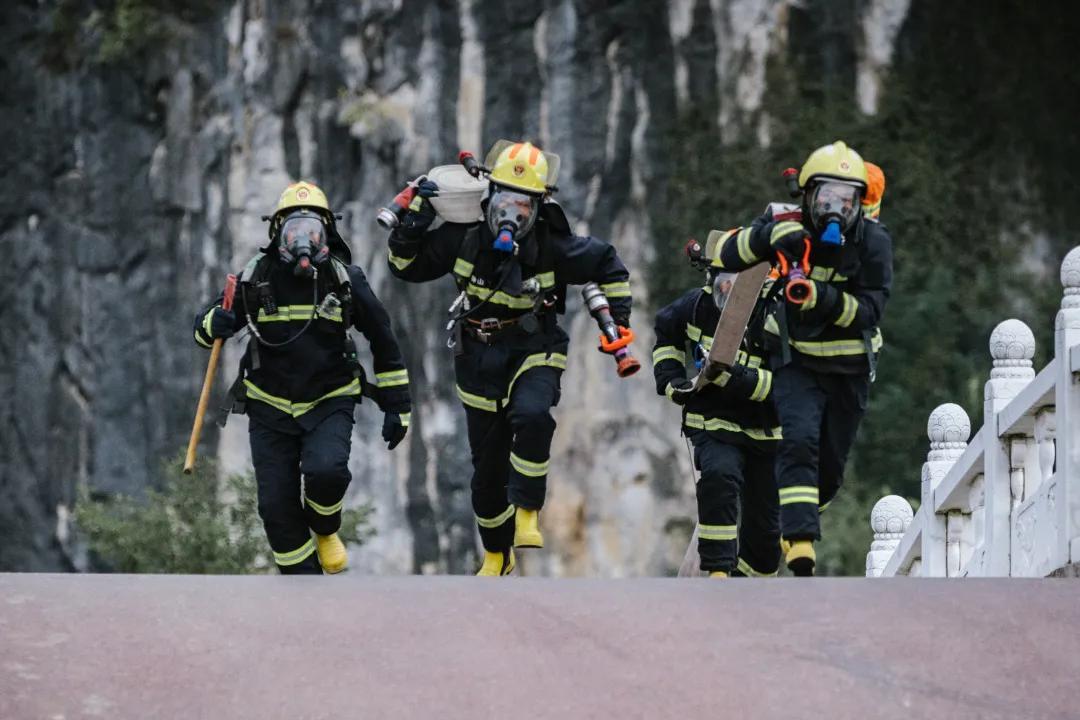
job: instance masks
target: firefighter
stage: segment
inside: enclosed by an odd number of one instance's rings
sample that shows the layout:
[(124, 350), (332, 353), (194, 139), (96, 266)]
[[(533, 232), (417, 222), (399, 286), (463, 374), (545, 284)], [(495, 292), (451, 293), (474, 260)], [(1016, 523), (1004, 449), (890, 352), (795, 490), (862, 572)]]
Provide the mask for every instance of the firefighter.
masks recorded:
[(428, 199), (439, 190), (431, 181), (422, 182), (417, 198), (388, 239), (390, 272), (403, 280), (420, 283), (452, 273), (460, 294), (451, 307), (457, 393), (465, 409), (473, 469), (471, 485), (473, 506), (485, 555), (479, 576), (508, 575), (515, 567), (514, 547), (543, 547), (538, 514), (544, 504), (551, 443), (556, 424), (550, 411), (560, 400), (560, 379), (565, 366), (569, 338), (557, 322), (557, 314), (563, 312), (567, 286), (595, 281), (608, 296), (613, 317), (620, 326), (628, 327), (631, 304), (629, 274), (612, 245), (595, 238), (574, 235), (560, 206), (550, 199), (558, 159), (529, 143), (501, 141), (490, 153), (489, 188), (476, 213), (484, 218), (472, 223), (443, 222), (434, 228), (435, 211)]
[(692, 289), (657, 313), (655, 325), (656, 343), (652, 355), (657, 391), (683, 407), (683, 432), (694, 446), (694, 465), (701, 475), (696, 487), (699, 520), (698, 549), (701, 570), (713, 577), (744, 576), (759, 577), (776, 575), (780, 559), (779, 513), (774, 475), (775, 449), (781, 433), (772, 398), (772, 372), (763, 365), (764, 296), (770, 291), (767, 285), (748, 326), (735, 365), (720, 374), (712, 383), (696, 393), (689, 393), (692, 383), (687, 377), (687, 351), (698, 371), (703, 366), (714, 339), (708, 335), (716, 326), (735, 276), (718, 268), (716, 251), (727, 238), (737, 233), (739, 228), (728, 231), (706, 247), (703, 258), (691, 254), (691, 262), (707, 271), (705, 286)]
[[(258, 490), (258, 508), (277, 566), (282, 574), (338, 573), (347, 568), (347, 550), (338, 535), (343, 498), (351, 478), (348, 467), (354, 408), (364, 394), (370, 394), (385, 414), (382, 435), (391, 450), (405, 438), (411, 408), (407, 372), (387, 314), (340, 235), (324, 192), (309, 182), (299, 182), (286, 187), (269, 222), (269, 243), (244, 267), (232, 312), (223, 309), (221, 296), (196, 317), (195, 341), (208, 348), (215, 338), (227, 338), (246, 326), (251, 332), (233, 389), (233, 410), (249, 416), (249, 437)], [(368, 383), (348, 328), (355, 327), (368, 339), (374, 359), (375, 384)]]
[[(839, 141), (813, 151), (800, 170), (797, 184), (802, 193), (801, 212), (792, 217), (778, 217), (769, 211), (723, 244), (719, 262), (724, 270), (737, 271), (761, 262), (777, 263), (782, 268), (798, 268), (806, 272), (805, 297), (781, 291), (765, 326), (770, 365), (774, 372), (774, 390), (783, 436), (778, 445), (776, 468), (785, 562), (795, 575), (812, 575), (817, 560), (813, 543), (820, 539), (819, 513), (835, 496), (841, 484), (846, 461), (868, 401), (869, 387), (875, 377), (877, 360), (883, 341), (879, 326), (892, 283), (892, 240), (884, 225), (863, 215), (862, 201), (868, 197), (868, 172), (858, 153)], [(884, 186), (882, 175), (876, 203)]]

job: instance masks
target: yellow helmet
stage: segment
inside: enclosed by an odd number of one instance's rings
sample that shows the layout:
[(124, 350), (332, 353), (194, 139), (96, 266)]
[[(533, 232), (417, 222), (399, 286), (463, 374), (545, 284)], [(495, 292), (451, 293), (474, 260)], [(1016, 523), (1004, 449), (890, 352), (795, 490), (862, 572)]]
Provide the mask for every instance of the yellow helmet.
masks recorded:
[(489, 178), (494, 183), (532, 194), (543, 194), (549, 191), (549, 162), (544, 152), (528, 142), (518, 142), (503, 148), (491, 166)]
[(799, 186), (804, 189), (816, 178), (823, 177), (862, 184), (864, 190), (867, 185), (867, 173), (864, 162), (860, 155), (840, 140), (822, 147), (812, 152), (803, 165), (799, 175)]
[(326, 195), (320, 188), (313, 184), (305, 181), (299, 181), (286, 187), (280, 196), (275, 212), (275, 216), (294, 208), (308, 208), (321, 210), (330, 215), (330, 208)]

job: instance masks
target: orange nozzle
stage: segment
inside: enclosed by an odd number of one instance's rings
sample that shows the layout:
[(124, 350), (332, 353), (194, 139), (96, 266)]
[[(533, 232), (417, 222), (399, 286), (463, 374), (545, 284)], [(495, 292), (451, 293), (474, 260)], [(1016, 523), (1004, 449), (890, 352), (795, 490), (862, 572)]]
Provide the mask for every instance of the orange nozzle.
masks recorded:
[(611, 342), (604, 334), (600, 335), (600, 350), (607, 353), (613, 353), (628, 346), (634, 339), (634, 334), (631, 329), (619, 326), (618, 330), (620, 334), (620, 338)]
[(788, 281), (785, 288), (785, 296), (788, 301), (797, 305), (805, 303), (810, 296), (812, 289), (809, 281), (803, 277), (789, 277)]
[(617, 373), (620, 378), (628, 377), (634, 374), (640, 370), (641, 364), (634, 357), (627, 353), (623, 358), (618, 361), (617, 368)]

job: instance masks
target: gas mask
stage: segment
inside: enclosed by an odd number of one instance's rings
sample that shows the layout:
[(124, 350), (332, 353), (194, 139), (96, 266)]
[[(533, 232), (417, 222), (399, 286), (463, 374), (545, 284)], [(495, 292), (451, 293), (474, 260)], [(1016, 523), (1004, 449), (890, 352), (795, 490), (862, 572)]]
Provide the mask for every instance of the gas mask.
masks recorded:
[(811, 192), (809, 200), (810, 218), (814, 228), (818, 231), (821, 242), (827, 245), (843, 245), (843, 234), (853, 228), (859, 216), (862, 187), (845, 182), (825, 180), (815, 185)]
[(280, 259), (287, 265), (292, 265), (294, 274), (298, 277), (312, 277), (316, 266), (325, 262), (330, 257), (325, 225), (319, 217), (309, 211), (302, 210), (288, 215), (283, 222), (279, 231), (278, 247)]
[(532, 228), (539, 213), (540, 197), (524, 193), (493, 184), (486, 211), (488, 225), (495, 238), (493, 245), (494, 249), (510, 253), (514, 252), (518, 240), (526, 235)]
[(715, 305), (718, 310), (723, 311), (725, 305), (735, 278), (735, 273), (718, 271), (713, 274), (711, 286), (712, 286), (712, 298)]

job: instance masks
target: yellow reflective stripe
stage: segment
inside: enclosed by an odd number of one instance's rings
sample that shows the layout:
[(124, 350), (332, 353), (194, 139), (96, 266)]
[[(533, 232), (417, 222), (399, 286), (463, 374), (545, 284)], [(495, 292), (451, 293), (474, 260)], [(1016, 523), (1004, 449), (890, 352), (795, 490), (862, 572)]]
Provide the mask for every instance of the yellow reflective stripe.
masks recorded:
[(812, 268), (809, 278), (813, 280), (824, 281), (829, 281), (832, 277), (835, 271), (834, 268), (816, 266)]
[(531, 369), (538, 367), (551, 367), (562, 370), (566, 370), (567, 359), (566, 355), (559, 353), (553, 353), (549, 354), (541, 353), (537, 353), (526, 357), (514, 375), (509, 384), (506, 397), (502, 401), (504, 405), (508, 403), (515, 383), (522, 374)]
[(764, 369), (757, 369), (757, 382), (754, 390), (751, 394), (749, 400), (760, 402), (766, 400), (771, 390), (772, 382), (772, 375), (771, 371)]
[(554, 287), (555, 281), (554, 272), (548, 271), (550, 272), (541, 273), (536, 276), (542, 288), (546, 289)]
[(557, 353), (537, 353), (526, 357), (513, 376), (509, 383), (506, 397), (499, 400), (485, 397), (467, 392), (456, 384), (456, 390), (460, 400), (467, 406), (490, 412), (498, 412), (500, 401), (504, 407), (508, 404), (515, 383), (522, 374), (536, 367), (551, 367), (562, 370), (566, 368), (567, 358), (565, 354)]
[(496, 401), (485, 398), (481, 396), (469, 393), (462, 389), (460, 385), (456, 385), (456, 391), (461, 402), (467, 406), (477, 409), (489, 412), (496, 412), (498, 409)]
[(618, 282), (610, 283), (600, 285), (601, 289), (608, 298), (630, 297), (631, 293), (629, 281), (622, 281)]
[(204, 332), (209, 339), (213, 337), (211, 330), (211, 321), (214, 312), (219, 306), (216, 305), (208, 311), (204, 316), (202, 323), (202, 327)]
[(197, 331), (194, 333), (194, 337), (197, 343), (204, 347), (208, 348), (212, 348), (213, 344), (202, 339), (201, 333)]
[(400, 413), (399, 418), (403, 427), (408, 428), (410, 425), (411, 417), (411, 413)]
[(773, 226), (770, 238), (770, 244), (775, 245), (781, 239), (794, 233), (802, 235), (806, 232), (801, 223), (790, 221), (783, 221)]
[(731, 377), (731, 373), (728, 370), (724, 370), (711, 382), (722, 387), (726, 386), (729, 381)]
[(691, 340), (697, 342), (700, 338), (702, 333), (701, 329), (694, 325), (688, 323), (686, 327), (686, 334)]
[(753, 252), (750, 247), (750, 240), (752, 232), (752, 228), (747, 227), (739, 232), (736, 239), (739, 256), (744, 263), (752, 263), (757, 260), (757, 256)]
[(748, 577), (776, 577), (777, 573), (776, 571), (769, 573), (763, 573), (756, 570), (746, 561), (740, 557), (738, 559), (737, 568), (739, 572), (741, 572)]
[(383, 388), (404, 385), (408, 385), (409, 379), (407, 369), (402, 369), (398, 370), (388, 371), (380, 373), (376, 373), (376, 387)]
[(831, 505), (832, 501), (832, 500), (829, 501), (819, 506), (819, 513), (823, 512)]
[(509, 505), (506, 510), (493, 518), (484, 518), (478, 515), (475, 516), (478, 525), (485, 528), (497, 528), (509, 520), (515, 514), (515, 506)]
[(764, 325), (764, 330), (769, 333), (775, 335), (779, 335), (779, 328), (774, 316), (771, 314), (766, 317)]
[(519, 473), (528, 477), (542, 477), (547, 474), (549, 467), (549, 460), (539, 463), (525, 460), (511, 451), (510, 458), (511, 466)]
[(250, 379), (245, 379), (244, 384), (251, 398), (260, 401), (294, 417), (298, 417), (312, 409), (321, 402), (331, 398), (345, 396), (361, 395), (361, 388), (359, 379), (354, 379), (346, 385), (336, 389), (310, 402), (292, 402), (287, 399), (272, 395), (260, 389)]
[(781, 428), (761, 429), (743, 428), (736, 423), (720, 418), (710, 418), (706, 420), (703, 415), (694, 413), (687, 413), (684, 423), (685, 427), (693, 429), (701, 429), (709, 431), (723, 430), (733, 432), (739, 432), (746, 435), (752, 439), (761, 440), (776, 440), (781, 438)]
[(398, 270), (403, 270), (415, 261), (416, 257), (409, 258), (405, 258), (395, 255), (392, 251), (388, 251), (388, 258), (390, 263)]
[(279, 306), (275, 314), (267, 315), (263, 309), (258, 310), (257, 323), (301, 321), (306, 322), (315, 316), (335, 322), (342, 322), (342, 315), (340, 307), (327, 312), (318, 311), (315, 305), (301, 305)]
[(666, 345), (655, 348), (652, 354), (652, 358), (654, 366), (665, 360), (675, 360), (682, 364), (685, 364), (685, 352), (674, 347), (676, 346)]
[(484, 288), (470, 282), (467, 287), (467, 293), (474, 296), (483, 301), (506, 306), (512, 309), (528, 309), (532, 308), (535, 302), (533, 298), (521, 296), (514, 296), (499, 290), (492, 293), (491, 289)]
[[(830, 357), (865, 354), (866, 348), (863, 340), (844, 340), (817, 342), (790, 340), (792, 345), (798, 351), (808, 355), (823, 357)], [(876, 331), (871, 340), (871, 348), (873, 352), (878, 352), (884, 344), (880, 331)]]
[(737, 539), (737, 525), (713, 525), (699, 524), (699, 538), (706, 540), (728, 541)]
[(465, 277), (471, 277), (474, 268), (474, 264), (461, 258), (457, 258), (453, 270), (454, 274)]
[(274, 558), (277, 565), (284, 566), (292, 566), (304, 561), (315, 551), (315, 546), (313, 540), (309, 539), (308, 541), (295, 550), (283, 553), (273, 552)]
[(329, 506), (324, 506), (315, 502), (308, 497), (305, 497), (306, 504), (312, 508), (318, 514), (326, 516), (332, 515), (340, 511), (343, 506), (343, 500)]
[(843, 302), (843, 310), (840, 315), (835, 321), (834, 324), (840, 327), (849, 327), (855, 318), (858, 308), (858, 301), (850, 294), (842, 292)]
[(802, 503), (810, 503), (818, 506), (819, 498), (819, 489), (815, 486), (792, 486), (778, 489), (780, 506), (791, 504)]

